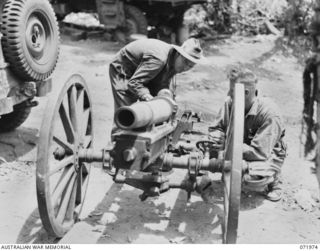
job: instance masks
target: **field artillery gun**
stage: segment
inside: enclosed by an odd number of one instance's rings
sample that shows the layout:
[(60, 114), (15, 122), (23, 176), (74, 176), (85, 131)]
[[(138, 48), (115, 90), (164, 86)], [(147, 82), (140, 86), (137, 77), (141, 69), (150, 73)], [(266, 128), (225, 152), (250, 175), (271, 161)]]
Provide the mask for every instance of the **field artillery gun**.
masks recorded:
[[(224, 186), (224, 220), (222, 226), (224, 243), (235, 243), (237, 238), (238, 218), (240, 205), (244, 108), (244, 87), (239, 83), (235, 89), (234, 106), (232, 112), (232, 120), (229, 127), (224, 151), (220, 153), (218, 158), (214, 158), (211, 153), (214, 148), (214, 143), (210, 141), (200, 141), (186, 142), (186, 137), (193, 133), (193, 125), (198, 118), (190, 111), (185, 111), (179, 116), (178, 106), (170, 96), (159, 96), (148, 102), (139, 102), (127, 107), (122, 107), (116, 112), (115, 121), (121, 130), (114, 135), (112, 147), (100, 150), (93, 149), (93, 119), (91, 98), (83, 77), (74, 74), (66, 83), (62, 89), (54, 92), (48, 103), (40, 133), (37, 167), (36, 173), (38, 206), (42, 223), (49, 234), (61, 238), (73, 225), (76, 221), (83, 205), (90, 174), (91, 162), (100, 162), (108, 171), (115, 183), (126, 184), (142, 190), (140, 199), (144, 200), (152, 196), (158, 196), (173, 188), (185, 189), (189, 195), (194, 191), (201, 192), (201, 181), (206, 172), (221, 172)], [(170, 171), (177, 168), (187, 170), (187, 176), (178, 181), (172, 181)]]

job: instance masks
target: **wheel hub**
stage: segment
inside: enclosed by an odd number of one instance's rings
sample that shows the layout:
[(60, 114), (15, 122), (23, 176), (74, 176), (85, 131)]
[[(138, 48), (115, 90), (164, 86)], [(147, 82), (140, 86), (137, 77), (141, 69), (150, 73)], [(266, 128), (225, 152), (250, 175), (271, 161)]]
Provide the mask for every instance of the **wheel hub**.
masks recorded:
[(27, 24), (26, 35), (26, 41), (28, 50), (33, 57), (35, 58), (39, 58), (43, 53), (45, 48), (46, 42), (46, 34), (45, 29), (41, 22), (38, 18), (34, 17), (30, 17)]

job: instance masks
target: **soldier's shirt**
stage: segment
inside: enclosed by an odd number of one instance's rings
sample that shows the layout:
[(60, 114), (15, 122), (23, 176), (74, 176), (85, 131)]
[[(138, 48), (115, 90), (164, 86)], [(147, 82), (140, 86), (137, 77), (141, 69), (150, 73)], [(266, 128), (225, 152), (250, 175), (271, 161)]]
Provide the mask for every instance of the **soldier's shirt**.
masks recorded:
[(156, 39), (142, 39), (133, 42), (121, 49), (116, 55), (113, 61), (111, 62), (110, 67), (114, 67), (119, 76), (126, 81), (113, 81), (112, 83), (116, 91), (124, 92), (136, 99), (138, 99), (144, 95), (149, 93), (154, 96), (158, 93), (158, 91), (164, 88), (170, 88), (170, 82), (174, 75), (173, 67), (173, 63), (170, 56), (174, 50), (172, 45)]
[[(249, 111), (245, 114), (244, 129), (243, 159), (249, 161), (266, 161), (272, 158), (276, 158), (282, 163), (286, 154), (286, 147), (283, 141), (285, 130), (281, 114), (279, 113), (279, 109), (270, 98), (265, 98), (257, 97)], [(219, 112), (218, 116), (213, 125), (209, 127), (209, 131), (219, 130), (226, 133), (230, 120), (230, 116), (232, 105), (232, 100), (230, 96), (228, 96), (223, 106)]]

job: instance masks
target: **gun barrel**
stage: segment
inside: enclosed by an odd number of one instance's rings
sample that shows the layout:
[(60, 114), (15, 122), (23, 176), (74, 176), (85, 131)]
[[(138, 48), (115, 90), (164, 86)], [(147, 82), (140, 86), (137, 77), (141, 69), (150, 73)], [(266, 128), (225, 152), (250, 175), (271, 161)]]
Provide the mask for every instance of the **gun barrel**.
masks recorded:
[(125, 106), (121, 107), (116, 111), (115, 118), (115, 122), (119, 128), (124, 130), (128, 130), (140, 128), (155, 124), (161, 123), (169, 119), (176, 110), (176, 106), (174, 101), (167, 97), (158, 97), (146, 102), (137, 102), (130, 106)]

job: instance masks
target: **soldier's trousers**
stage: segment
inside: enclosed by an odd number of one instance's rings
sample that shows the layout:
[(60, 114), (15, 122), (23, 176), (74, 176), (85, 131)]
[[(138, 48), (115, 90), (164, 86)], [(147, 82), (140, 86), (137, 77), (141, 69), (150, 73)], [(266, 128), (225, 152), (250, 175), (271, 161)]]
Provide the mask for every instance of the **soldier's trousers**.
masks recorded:
[(271, 187), (279, 186), (281, 168), (284, 162), (284, 158), (280, 158), (274, 155), (269, 160), (265, 161), (247, 161), (248, 168), (247, 173), (244, 174), (243, 179), (243, 189), (246, 190), (261, 192), (266, 190)]
[[(137, 99), (129, 95), (128, 94), (124, 89), (123, 91), (123, 87), (127, 85), (127, 79), (126, 79), (124, 74), (119, 73), (114, 65), (111, 62), (109, 69), (109, 76), (111, 84), (114, 101), (114, 116), (116, 110), (121, 107), (124, 106), (130, 105), (137, 101)], [(116, 120), (113, 120), (113, 125), (111, 133), (111, 138), (112, 140), (112, 135), (119, 130), (114, 121)]]

